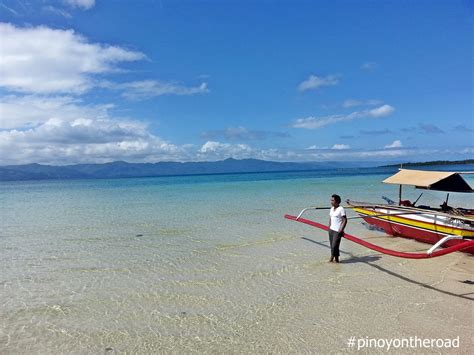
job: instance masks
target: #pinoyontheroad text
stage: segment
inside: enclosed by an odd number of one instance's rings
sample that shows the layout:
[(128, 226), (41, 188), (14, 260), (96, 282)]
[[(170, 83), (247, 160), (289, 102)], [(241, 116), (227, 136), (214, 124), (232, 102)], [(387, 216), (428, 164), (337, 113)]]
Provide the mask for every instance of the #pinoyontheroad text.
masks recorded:
[(408, 338), (393, 338), (389, 339), (381, 338), (371, 338), (367, 337), (363, 338), (357, 338), (353, 336), (348, 339), (347, 344), (349, 348), (357, 347), (358, 350), (369, 348), (376, 348), (388, 350), (392, 349), (407, 348), (459, 348), (460, 341), (459, 337), (452, 339), (441, 339), (419, 338), (416, 336), (411, 336)]

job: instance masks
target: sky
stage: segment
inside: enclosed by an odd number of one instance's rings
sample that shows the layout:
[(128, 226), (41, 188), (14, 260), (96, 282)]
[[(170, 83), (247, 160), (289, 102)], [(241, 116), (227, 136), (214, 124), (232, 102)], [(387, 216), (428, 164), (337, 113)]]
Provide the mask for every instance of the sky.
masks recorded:
[(473, 159), (474, 154), (473, 89), (473, 3), (466, 0), (432, 1), (273, 1), (85, 0), (0, 0), (0, 165), (35, 163), (62, 165), (79, 163), (185, 161), (211, 161), (229, 158), (253, 158), (277, 161), (339, 161), (388, 162)]

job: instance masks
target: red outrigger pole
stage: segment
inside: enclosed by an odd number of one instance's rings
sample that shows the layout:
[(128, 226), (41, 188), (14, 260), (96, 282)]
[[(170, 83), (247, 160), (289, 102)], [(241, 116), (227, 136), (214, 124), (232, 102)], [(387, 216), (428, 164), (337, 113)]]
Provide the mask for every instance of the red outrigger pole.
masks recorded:
[[(470, 247), (474, 247), (474, 240), (469, 240), (447, 248), (431, 252), (423, 253), (411, 253), (401, 252), (384, 248), (371, 243), (346, 233), (343, 234), (345, 238), (370, 249), (385, 254), (393, 256), (402, 258), (417, 259), (424, 259), (438, 257), (444, 255)], [(288, 219), (307, 224), (326, 231), (330, 228), (322, 224), (306, 219), (286, 214), (284, 217)]]

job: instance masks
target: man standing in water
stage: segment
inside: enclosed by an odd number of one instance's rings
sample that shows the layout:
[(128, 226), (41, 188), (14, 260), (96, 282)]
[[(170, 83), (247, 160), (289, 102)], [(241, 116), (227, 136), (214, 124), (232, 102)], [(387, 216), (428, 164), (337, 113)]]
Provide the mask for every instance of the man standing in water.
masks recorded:
[(334, 193), (331, 197), (331, 204), (329, 226), (329, 237), (331, 249), (331, 257), (329, 262), (334, 262), (339, 263), (339, 248), (341, 240), (344, 234), (344, 230), (347, 224), (347, 220), (344, 208), (340, 205), (341, 201), (341, 197)]

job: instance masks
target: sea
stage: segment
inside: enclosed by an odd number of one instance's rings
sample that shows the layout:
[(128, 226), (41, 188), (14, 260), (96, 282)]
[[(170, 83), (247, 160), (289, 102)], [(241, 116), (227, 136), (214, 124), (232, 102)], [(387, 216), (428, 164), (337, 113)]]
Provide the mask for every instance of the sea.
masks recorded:
[[(386, 266), (383, 256), (343, 240), (340, 265), (329, 265), (328, 233), (284, 218), (285, 213), (296, 215), (307, 206), (328, 207), (332, 193), (358, 201), (384, 202), (382, 195), (397, 201), (399, 186), (382, 184), (382, 180), (396, 172), (396, 167), (291, 172), (181, 176), (99, 180), (60, 180), (0, 182), (0, 354), (31, 353), (273, 353), (328, 352), (346, 349), (345, 336), (359, 328), (373, 333), (395, 326), (389, 315), (403, 291), (413, 284), (373, 267), (395, 268), (399, 274), (413, 272), (391, 260)], [(422, 193), (419, 204), (441, 205), (447, 194), (405, 187), (404, 197), (413, 201)], [(346, 228), (349, 233), (374, 240), (387, 238), (382, 232), (371, 229), (359, 219), (353, 219)], [(449, 198), (450, 206), (473, 205), (470, 194), (451, 193)], [(325, 223), (328, 219), (328, 210), (312, 210), (304, 216)], [(429, 169), (474, 171), (474, 165), (433, 167)], [(404, 241), (414, 252), (428, 247), (415, 241)], [(393, 334), (406, 334), (407, 330), (401, 326), (392, 330)], [(473, 187), (473, 175), (466, 175)], [(389, 290), (397, 288), (398, 296)], [(453, 335), (457, 323), (453, 321)]]

